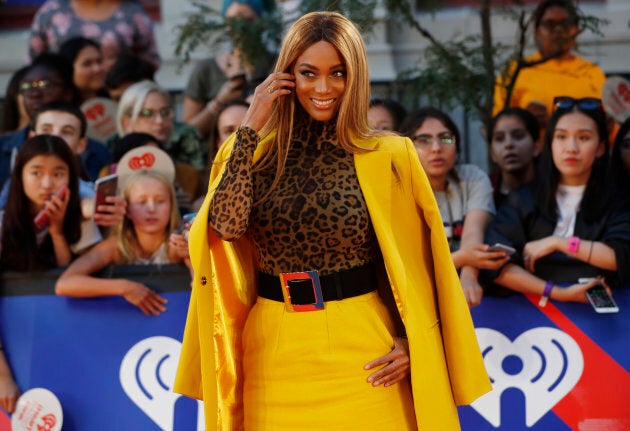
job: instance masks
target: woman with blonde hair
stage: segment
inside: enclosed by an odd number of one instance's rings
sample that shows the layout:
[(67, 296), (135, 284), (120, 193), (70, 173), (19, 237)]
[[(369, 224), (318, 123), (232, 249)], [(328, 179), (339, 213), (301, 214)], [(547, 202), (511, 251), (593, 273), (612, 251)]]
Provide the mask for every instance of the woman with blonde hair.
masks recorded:
[(304, 430), (338, 429), (351, 430), (439, 430), (459, 428), (456, 404), (469, 403), (490, 388), (467, 307), (449, 252), (438, 210), (410, 139), (368, 128), (369, 80), (366, 51), (359, 32), (349, 20), (334, 12), (314, 12), (301, 17), (288, 31), (274, 72), (256, 88), (251, 106), (235, 135), (222, 146), (213, 166), (208, 193), (189, 234), (192, 265), (196, 273), (175, 391), (204, 400), (207, 429)]
[(205, 168), (205, 163), (202, 155), (201, 138), (194, 127), (175, 120), (175, 114), (170, 95), (167, 90), (150, 80), (143, 80), (128, 87), (121, 96), (118, 107), (116, 120), (118, 133), (107, 140), (107, 144), (111, 149), (117, 140), (130, 133), (147, 133), (153, 136), (160, 142), (161, 146), (174, 160), (192, 165), (196, 169), (200, 171)]
[(111, 236), (98, 244), (72, 263), (60, 277), (56, 285), (56, 294), (73, 297), (90, 297), (112, 295), (120, 295), (148, 315), (158, 315), (166, 310), (166, 299), (141, 283), (126, 279), (101, 278), (91, 275), (112, 264), (121, 265), (154, 265), (184, 262), (188, 257), (187, 246), (181, 235), (173, 233), (179, 224), (179, 216), (172, 181), (160, 173), (148, 170), (140, 170), (130, 175), (124, 182), (121, 195), (127, 203), (127, 215), (113, 231)]

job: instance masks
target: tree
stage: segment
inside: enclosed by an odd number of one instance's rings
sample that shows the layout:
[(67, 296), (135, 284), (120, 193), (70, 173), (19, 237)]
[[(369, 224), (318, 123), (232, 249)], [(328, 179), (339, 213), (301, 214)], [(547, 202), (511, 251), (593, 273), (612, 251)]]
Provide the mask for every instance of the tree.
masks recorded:
[[(433, 104), (441, 103), (450, 109), (459, 105), (480, 119), (487, 131), (492, 118), (495, 77), (502, 73), (506, 91), (506, 106), (510, 99), (516, 78), (523, 69), (549, 60), (558, 56), (560, 52), (547, 56), (536, 62), (525, 61), (528, 31), (532, 26), (532, 18), (527, 9), (520, 0), (503, 0), (500, 7), (496, 6), (497, 0), (481, 0), (478, 12), (480, 23), (480, 34), (465, 36), (446, 41), (439, 41), (417, 21), (411, 5), (407, 0), (386, 0), (387, 9), (417, 32), (430, 43), (424, 54), (424, 62), (417, 68), (403, 72), (400, 77), (411, 91), (422, 94)], [(494, 41), (492, 35), (491, 17), (494, 12), (515, 21), (517, 31), (514, 44), (506, 45)], [(607, 21), (579, 13), (579, 33), (589, 30), (601, 36), (600, 28)]]
[[(276, 52), (279, 48), (283, 31), (288, 25), (277, 8), (273, 7), (273, 0), (268, 6), (269, 12), (254, 21), (249, 21), (238, 18), (225, 19), (220, 12), (204, 3), (196, 0), (193, 4), (194, 12), (190, 13), (185, 23), (177, 27), (178, 36), (175, 52), (184, 61), (188, 61), (192, 52), (202, 45), (207, 43), (212, 48), (217, 49), (221, 44), (228, 41), (238, 48), (246, 63), (254, 65), (265, 48)], [(353, 21), (362, 31), (369, 32), (376, 22), (373, 13), (379, 0), (302, 0), (298, 8), (301, 14), (317, 10), (339, 11)]]
[[(304, 13), (315, 10), (330, 10), (339, 11), (354, 21), (364, 34), (369, 34), (377, 21), (373, 15), (379, 2), (384, 5), (392, 20), (415, 30), (430, 43), (417, 67), (401, 73), (395, 85), (406, 94), (422, 94), (430, 103), (450, 108), (460, 106), (479, 119), (487, 129), (492, 117), (495, 77), (502, 72), (506, 87), (508, 101), (518, 73), (523, 69), (550, 59), (555, 55), (546, 57), (535, 63), (526, 63), (524, 54), (527, 44), (528, 29), (532, 26), (528, 11), (521, 0), (501, 0), (499, 7), (496, 0), (480, 0), (478, 12), (481, 33), (454, 38), (446, 41), (437, 40), (416, 18), (413, 3), (407, 0), (307, 0), (301, 0), (300, 11)], [(218, 12), (202, 3), (195, 3), (199, 13), (191, 14), (187, 22), (179, 28), (180, 32), (176, 53), (183, 54), (185, 59), (199, 44), (215, 37), (215, 41), (231, 37), (249, 62), (254, 62), (261, 46), (278, 47), (280, 43), (281, 30), (286, 25), (277, 10), (264, 17), (257, 24), (223, 20)], [(491, 18), (496, 13), (515, 21), (517, 30), (515, 43), (508, 45), (493, 41)], [(588, 30), (602, 36), (600, 28), (606, 21), (594, 17), (581, 14), (579, 18), (579, 33)], [(439, 0), (427, 0), (430, 7), (439, 5)], [(507, 66), (511, 63), (516, 64), (512, 69)]]

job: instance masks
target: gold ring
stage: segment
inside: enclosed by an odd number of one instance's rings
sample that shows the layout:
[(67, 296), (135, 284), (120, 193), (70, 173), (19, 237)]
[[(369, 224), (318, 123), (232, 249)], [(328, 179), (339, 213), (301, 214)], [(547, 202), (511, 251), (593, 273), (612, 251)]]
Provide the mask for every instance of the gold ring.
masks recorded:
[(272, 85), (269, 85), (267, 89), (268, 94), (269, 94), (273, 93), (274, 89)]

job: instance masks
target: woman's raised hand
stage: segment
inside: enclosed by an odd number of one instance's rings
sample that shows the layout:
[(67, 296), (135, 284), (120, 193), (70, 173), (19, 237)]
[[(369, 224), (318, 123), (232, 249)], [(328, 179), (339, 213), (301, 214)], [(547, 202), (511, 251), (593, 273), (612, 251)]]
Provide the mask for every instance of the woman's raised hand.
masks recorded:
[(295, 79), (292, 74), (279, 72), (270, 75), (260, 84), (256, 88), (249, 108), (241, 125), (249, 128), (258, 131), (264, 126), (270, 116), (272, 107), (275, 101), (280, 97), (288, 95), (292, 93), (295, 86)]

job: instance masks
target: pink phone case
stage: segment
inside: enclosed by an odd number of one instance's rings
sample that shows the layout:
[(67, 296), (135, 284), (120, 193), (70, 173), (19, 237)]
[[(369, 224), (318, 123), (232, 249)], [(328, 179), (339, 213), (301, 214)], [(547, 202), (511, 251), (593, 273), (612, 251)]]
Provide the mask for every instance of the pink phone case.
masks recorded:
[[(43, 229), (49, 225), (50, 221), (49, 217), (46, 213), (44, 208), (38, 213), (34, 219), (34, 225), (40, 229)], [(58, 195), (59, 199), (64, 199), (68, 191), (68, 188), (65, 184), (59, 191)]]

